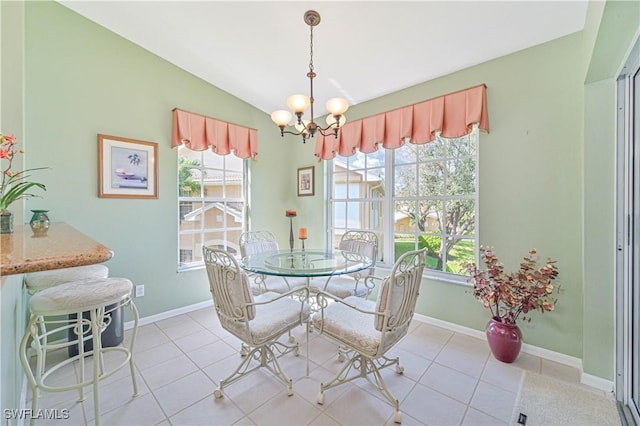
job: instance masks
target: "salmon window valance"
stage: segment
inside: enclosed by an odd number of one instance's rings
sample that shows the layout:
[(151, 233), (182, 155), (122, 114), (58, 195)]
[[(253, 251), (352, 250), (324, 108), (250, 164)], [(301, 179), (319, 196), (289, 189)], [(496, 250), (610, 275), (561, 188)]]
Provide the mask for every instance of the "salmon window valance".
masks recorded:
[(181, 110), (176, 108), (173, 112), (173, 125), (172, 148), (183, 144), (191, 150), (200, 151), (211, 148), (213, 152), (223, 156), (233, 152), (235, 156), (245, 159), (251, 157), (255, 159), (258, 153), (258, 137), (257, 130), (202, 115)]
[(331, 135), (324, 136), (318, 133), (316, 139), (315, 155), (320, 159), (332, 159), (338, 154), (342, 156), (350, 156), (358, 152), (368, 153), (376, 151), (380, 143), (384, 148), (393, 149), (402, 146), (407, 140), (415, 144), (423, 144), (434, 140), (437, 134), (447, 138), (461, 137), (471, 132), (475, 123), (482, 130), (489, 132), (489, 125), (486, 96), (486, 86), (483, 84), (478, 86), (372, 116), (346, 123), (341, 129), (337, 138)]

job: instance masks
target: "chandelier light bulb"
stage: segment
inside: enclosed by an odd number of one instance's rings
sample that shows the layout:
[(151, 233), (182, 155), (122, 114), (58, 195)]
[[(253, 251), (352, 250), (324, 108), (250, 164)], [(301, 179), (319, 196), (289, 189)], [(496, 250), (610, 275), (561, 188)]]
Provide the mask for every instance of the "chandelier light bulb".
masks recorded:
[(297, 95), (292, 95), (287, 98), (287, 104), (291, 110), (295, 113), (303, 113), (309, 107), (310, 103), (310, 97), (300, 94), (295, 94)]
[(289, 125), (287, 124), (291, 121), (292, 115), (289, 111), (283, 110), (279, 110), (272, 112), (271, 117), (271, 118), (275, 123), (278, 127)]
[(349, 109), (349, 105), (346, 99), (342, 98), (330, 98), (326, 103), (326, 107), (329, 112), (333, 115), (341, 115)]
[[(328, 126), (332, 129), (336, 127), (336, 121), (335, 117), (331, 114), (328, 114), (326, 118), (326, 122)], [(345, 115), (341, 115), (339, 118), (339, 122), (337, 127), (341, 127), (346, 123), (346, 119)]]

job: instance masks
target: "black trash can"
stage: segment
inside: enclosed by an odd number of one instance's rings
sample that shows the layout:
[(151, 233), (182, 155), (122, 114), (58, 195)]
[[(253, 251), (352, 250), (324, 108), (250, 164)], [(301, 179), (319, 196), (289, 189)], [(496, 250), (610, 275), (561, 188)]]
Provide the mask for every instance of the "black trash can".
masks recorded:
[[(106, 312), (111, 311), (107, 316), (111, 316), (111, 322), (108, 327), (104, 330), (101, 336), (102, 346), (105, 347), (114, 347), (122, 343), (124, 335), (123, 312), (123, 308), (121, 305), (118, 309), (113, 309), (119, 304), (112, 304), (105, 308)], [(74, 357), (79, 353), (77, 344), (68, 347), (68, 351), (69, 357)], [(93, 343), (92, 339), (89, 339), (84, 342), (84, 352), (91, 351), (93, 348)], [(68, 331), (68, 336), (69, 340), (76, 340), (78, 336), (76, 336), (72, 327)], [(90, 319), (90, 312), (88, 311), (83, 312), (83, 318)], [(75, 321), (78, 318), (76, 314), (69, 315), (69, 320)]]

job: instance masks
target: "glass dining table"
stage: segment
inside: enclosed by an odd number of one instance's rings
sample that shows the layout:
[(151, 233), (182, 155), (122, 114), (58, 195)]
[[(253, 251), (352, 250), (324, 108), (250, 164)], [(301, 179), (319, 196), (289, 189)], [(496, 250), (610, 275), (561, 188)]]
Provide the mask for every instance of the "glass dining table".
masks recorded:
[(357, 272), (369, 268), (372, 264), (372, 258), (353, 252), (341, 250), (312, 250), (289, 250), (269, 251), (242, 257), (239, 263), (244, 270), (255, 273), (269, 275), (291, 277), (326, 277)]

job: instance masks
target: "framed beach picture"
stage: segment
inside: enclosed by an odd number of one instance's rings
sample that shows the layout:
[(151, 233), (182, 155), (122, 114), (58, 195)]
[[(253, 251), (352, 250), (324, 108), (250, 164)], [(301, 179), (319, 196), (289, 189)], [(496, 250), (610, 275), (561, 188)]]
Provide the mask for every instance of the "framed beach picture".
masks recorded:
[(120, 137), (98, 134), (98, 158), (99, 180), (98, 196), (102, 198), (139, 198), (158, 199), (158, 147), (157, 143), (148, 142)]
[(314, 196), (314, 165), (309, 167), (299, 168), (297, 170), (297, 196)]

